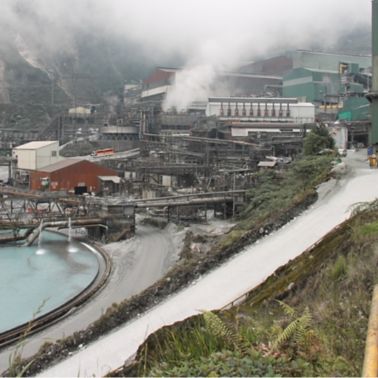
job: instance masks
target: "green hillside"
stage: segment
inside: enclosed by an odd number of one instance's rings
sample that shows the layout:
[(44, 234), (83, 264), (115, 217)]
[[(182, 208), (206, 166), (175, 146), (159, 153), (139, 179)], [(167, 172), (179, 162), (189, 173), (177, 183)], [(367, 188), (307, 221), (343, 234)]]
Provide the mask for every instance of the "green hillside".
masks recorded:
[(360, 376), (373, 286), (378, 283), (378, 202), (362, 207), (353, 218), (326, 236), (320, 244), (279, 269), (264, 282), (250, 293), (245, 303), (230, 310), (214, 313), (208, 312), (162, 329), (151, 335), (139, 349), (136, 364), (114, 371), (114, 376), (308, 376)]

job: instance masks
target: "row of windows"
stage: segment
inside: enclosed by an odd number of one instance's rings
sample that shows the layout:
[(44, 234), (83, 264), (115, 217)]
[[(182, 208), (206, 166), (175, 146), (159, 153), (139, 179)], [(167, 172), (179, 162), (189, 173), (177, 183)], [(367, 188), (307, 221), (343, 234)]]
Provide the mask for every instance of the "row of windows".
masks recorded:
[(269, 109), (267, 102), (262, 107), (259, 102), (255, 108), (252, 103), (248, 106), (243, 102), (241, 110), (236, 102), (235, 107), (229, 103), (225, 106), (221, 102), (220, 116), (233, 116), (237, 117), (241, 116), (246, 117), (246, 116), (253, 117), (290, 117), (290, 111), (289, 104), (283, 105), (282, 103), (275, 105), (274, 103)]
[(114, 141), (129, 140), (133, 141), (138, 139), (138, 135), (136, 134), (104, 134), (100, 136), (100, 140), (109, 141)]

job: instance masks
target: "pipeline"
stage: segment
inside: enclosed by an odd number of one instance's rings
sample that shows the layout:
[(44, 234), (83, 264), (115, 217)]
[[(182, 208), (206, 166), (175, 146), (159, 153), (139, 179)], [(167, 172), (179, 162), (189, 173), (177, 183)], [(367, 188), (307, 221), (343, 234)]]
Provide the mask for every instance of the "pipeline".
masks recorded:
[[(72, 225), (75, 226), (99, 225), (101, 225), (103, 221), (103, 219), (99, 218), (92, 218), (88, 219), (80, 219), (72, 220)], [(44, 223), (43, 223), (42, 227), (43, 229), (47, 227), (68, 227), (68, 221), (64, 220), (65, 221), (52, 221)], [(33, 244), (38, 237), (40, 232), (40, 228), (38, 226), (28, 237), (26, 242), (26, 246), (29, 246)]]

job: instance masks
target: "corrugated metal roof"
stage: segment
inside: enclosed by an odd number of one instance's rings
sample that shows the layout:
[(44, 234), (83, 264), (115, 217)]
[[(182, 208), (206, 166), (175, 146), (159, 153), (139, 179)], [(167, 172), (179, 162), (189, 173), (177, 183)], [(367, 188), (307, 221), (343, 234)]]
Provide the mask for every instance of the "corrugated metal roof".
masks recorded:
[(277, 104), (282, 103), (286, 104), (289, 103), (298, 103), (298, 99), (295, 97), (274, 97), (276, 98), (270, 97), (249, 97), (245, 96), (241, 97), (235, 96), (225, 96), (223, 97), (210, 97), (208, 98), (208, 102), (228, 102), (232, 103), (237, 102), (243, 103), (241, 102), (266, 103), (273, 103)]
[(16, 147), (13, 149), (37, 149), (53, 144), (57, 143), (59, 141), (33, 141)]
[(38, 170), (39, 171), (49, 173), (59, 170), (78, 163), (87, 160), (83, 159), (74, 158), (72, 159), (66, 159), (50, 165), (44, 167)]
[(298, 49), (293, 52), (294, 53), (304, 53), (312, 55), (325, 55), (332, 56), (343, 57), (345, 61), (345, 57), (356, 57), (367, 58), (371, 58), (371, 55), (361, 54), (352, 54), (336, 53), (321, 51), (315, 51), (302, 49)]
[(102, 181), (111, 181), (116, 184), (119, 184), (121, 182), (121, 178), (118, 176), (98, 176), (98, 178)]
[(221, 72), (220, 71), (219, 76), (226, 77), (235, 77), (246, 78), (267, 79), (278, 80), (282, 80), (282, 76), (276, 76), (260, 74), (249, 74), (245, 73), (229, 72)]
[(312, 68), (303, 67), (304, 70), (307, 70), (312, 72), (327, 73), (334, 74), (338, 74), (340, 73), (336, 70), (328, 70), (324, 69)]
[(68, 113), (71, 114), (82, 114), (87, 115), (91, 114), (91, 110), (87, 108), (80, 106), (78, 107), (77, 107), (69, 109)]
[(261, 161), (258, 163), (258, 167), (275, 167), (275, 166), (277, 162), (275, 161)]

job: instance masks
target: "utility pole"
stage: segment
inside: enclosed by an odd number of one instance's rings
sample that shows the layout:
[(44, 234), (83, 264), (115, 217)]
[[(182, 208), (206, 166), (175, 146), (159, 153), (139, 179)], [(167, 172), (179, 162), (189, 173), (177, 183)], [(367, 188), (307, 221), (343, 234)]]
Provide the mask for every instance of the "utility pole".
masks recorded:
[(236, 173), (234, 170), (233, 175), (233, 218), (235, 215), (235, 189), (236, 179), (235, 175)]
[(56, 78), (54, 73), (52, 74), (51, 87), (51, 105), (54, 105), (55, 89), (55, 82)]

